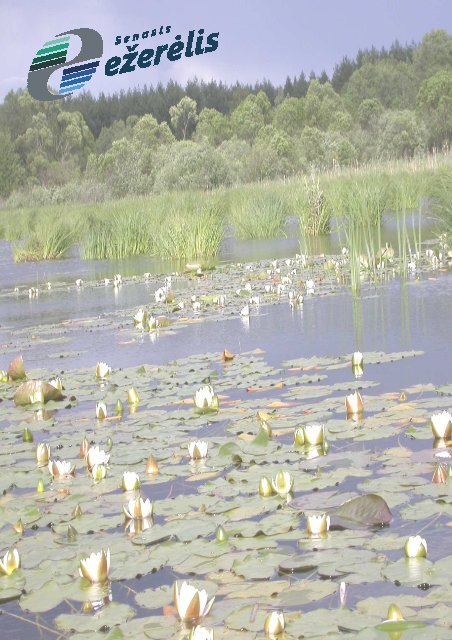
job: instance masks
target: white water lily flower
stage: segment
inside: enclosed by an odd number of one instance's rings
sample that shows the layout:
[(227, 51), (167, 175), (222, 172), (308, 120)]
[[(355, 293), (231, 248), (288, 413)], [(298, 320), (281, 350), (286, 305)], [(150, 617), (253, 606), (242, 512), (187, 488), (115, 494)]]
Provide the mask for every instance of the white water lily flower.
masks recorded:
[(294, 480), (290, 473), (286, 471), (280, 470), (276, 475), (271, 481), (272, 486), (274, 491), (281, 496), (286, 496), (291, 490), (294, 484)]
[(54, 460), (50, 460), (48, 464), (48, 468), (50, 473), (54, 478), (63, 477), (73, 476), (75, 473), (75, 464), (68, 461)]
[(83, 284), (83, 280), (79, 278), (80, 279), (76, 279), (75, 283), (77, 287), (81, 287)]
[(138, 474), (134, 472), (124, 471), (122, 481), (122, 486), (123, 490), (128, 491), (132, 491), (140, 488), (140, 482)]
[(268, 284), (266, 284), (264, 288), (265, 292), (267, 293), (271, 293), (272, 290), (272, 286)]
[(166, 287), (161, 287), (155, 291), (155, 301), (158, 302), (163, 302), (166, 298), (167, 291)]
[(248, 317), (250, 314), (250, 309), (249, 305), (246, 305), (241, 309), (240, 314), (243, 317)]
[(142, 325), (145, 320), (146, 320), (147, 316), (146, 312), (141, 308), (140, 308), (134, 316), (133, 320), (136, 325)]
[(122, 284), (122, 278), (121, 274), (116, 274), (114, 277), (114, 284), (117, 286)]
[(38, 443), (36, 449), (35, 455), (37, 463), (46, 463), (49, 461), (50, 455), (50, 447), (51, 446), (46, 443)]
[(252, 296), (254, 297), (250, 297), (249, 302), (250, 305), (254, 304), (255, 305), (259, 306), (260, 304), (260, 297), (258, 296)]
[(328, 531), (330, 526), (330, 516), (324, 513), (320, 515), (308, 515), (306, 519), (306, 525), (308, 534), (317, 535), (324, 533)]
[(353, 393), (347, 396), (345, 401), (346, 407), (347, 416), (357, 414), (361, 414), (363, 411), (363, 402), (362, 397), (358, 390)]
[(110, 550), (108, 547), (106, 551), (103, 549), (97, 553), (93, 553), (88, 557), (80, 560), (79, 572), (80, 576), (85, 578), (93, 583), (103, 583), (107, 581), (110, 568)]
[(60, 377), (57, 377), (49, 381), (49, 384), (60, 391), (64, 390), (63, 389), (63, 386), (62, 381)]
[(250, 291), (249, 292), (252, 290), (252, 286), (250, 282), (247, 282), (244, 287), (246, 291)]
[(258, 488), (259, 494), (263, 497), (267, 497), (271, 496), (274, 492), (273, 488), (272, 483), (268, 478), (264, 477), (260, 479)]
[(194, 303), (193, 301), (192, 307), (194, 312), (199, 312), (201, 308), (201, 305), (199, 301), (195, 301)]
[(104, 285), (107, 286), (110, 284), (110, 279), (108, 278), (104, 278)]
[(304, 438), (306, 443), (312, 445), (318, 445), (323, 444), (325, 437), (325, 426), (322, 424), (315, 423), (308, 425), (304, 426)]
[(153, 523), (152, 517), (148, 518), (138, 519), (132, 519), (128, 518), (125, 525), (125, 529), (128, 534), (133, 535), (144, 532), (145, 531), (152, 527)]
[(97, 481), (103, 480), (106, 477), (107, 473), (107, 468), (105, 464), (95, 464), (91, 469), (91, 474), (94, 480)]
[(96, 375), (98, 379), (103, 379), (109, 376), (111, 372), (111, 368), (104, 362), (98, 362), (96, 368)]
[(105, 451), (100, 449), (98, 446), (93, 446), (88, 449), (86, 457), (86, 461), (88, 468), (92, 468), (95, 465), (107, 465), (109, 461), (110, 455), (105, 453)]
[(307, 280), (305, 284), (307, 293), (310, 294), (314, 293), (315, 289), (315, 284), (314, 280), (310, 279), (312, 280)]
[(0, 574), (10, 576), (16, 569), (20, 568), (21, 564), (21, 560), (20, 555), (16, 548), (7, 551), (3, 558), (0, 558)]
[(362, 367), (363, 365), (363, 354), (359, 351), (357, 351), (353, 353), (352, 358), (352, 366), (358, 366)]
[(280, 635), (284, 632), (285, 625), (285, 621), (283, 613), (274, 611), (266, 616), (264, 626), (264, 630), (267, 635), (271, 638)]
[(431, 417), (431, 423), (433, 434), (435, 438), (447, 438), (451, 435), (452, 429), (452, 415), (446, 411), (442, 411), (444, 412), (433, 414)]
[(195, 626), (191, 631), (189, 636), (189, 640), (214, 640), (214, 633), (213, 629), (209, 629), (201, 626)]
[(215, 393), (211, 385), (204, 385), (197, 390), (194, 397), (194, 404), (197, 409), (202, 410), (217, 410), (219, 405), (218, 397)]
[(177, 581), (174, 585), (174, 599), (176, 608), (181, 621), (195, 621), (207, 616), (213, 604), (215, 597), (208, 601), (208, 593), (204, 590), (199, 590), (189, 583), (184, 581), (179, 589)]
[(139, 496), (130, 500), (129, 500), (128, 504), (123, 506), (123, 511), (125, 516), (130, 519), (140, 519), (151, 518), (153, 511), (153, 506), (149, 499), (144, 500)]
[(204, 441), (193, 441), (188, 444), (188, 448), (189, 454), (192, 460), (197, 460), (202, 459), (207, 457), (208, 447), (208, 443)]
[(410, 536), (406, 542), (404, 547), (405, 555), (409, 558), (418, 558), (427, 556), (427, 543), (425, 539), (418, 535), (414, 536)]
[(107, 408), (105, 403), (103, 402), (99, 402), (97, 403), (96, 404), (96, 418), (100, 420), (105, 419), (107, 416)]

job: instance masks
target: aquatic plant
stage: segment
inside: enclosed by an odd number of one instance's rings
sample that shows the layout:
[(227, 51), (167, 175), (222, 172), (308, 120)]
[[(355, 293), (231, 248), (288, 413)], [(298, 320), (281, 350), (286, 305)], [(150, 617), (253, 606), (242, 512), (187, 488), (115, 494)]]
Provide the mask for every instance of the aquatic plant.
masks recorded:
[(240, 198), (236, 196), (231, 205), (231, 213), (230, 220), (234, 230), (234, 234), (238, 239), (247, 240), (283, 237), (286, 235), (286, 223), (289, 212), (287, 203), (281, 196), (261, 188), (255, 188), (240, 192)]
[(93, 553), (89, 556), (80, 560), (79, 569), (80, 576), (85, 578), (92, 583), (104, 583), (108, 580), (110, 568), (110, 549), (107, 548), (106, 552), (103, 548), (99, 553)]
[(204, 617), (207, 616), (216, 597), (212, 597), (209, 601), (206, 589), (199, 590), (193, 585), (185, 581), (183, 582), (179, 589), (177, 581), (174, 584), (174, 601), (177, 612), (181, 620), (185, 622), (190, 622), (199, 620)]

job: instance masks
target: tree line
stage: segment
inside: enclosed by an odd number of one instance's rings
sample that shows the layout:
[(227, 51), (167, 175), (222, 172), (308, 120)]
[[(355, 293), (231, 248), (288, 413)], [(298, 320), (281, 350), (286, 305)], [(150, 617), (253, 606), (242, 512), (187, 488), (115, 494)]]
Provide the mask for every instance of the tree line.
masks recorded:
[(81, 199), (96, 200), (177, 189), (208, 189), (386, 158), (410, 157), (428, 150), (448, 148), (452, 137), (452, 39), (444, 30), (435, 30), (425, 35), (419, 44), (400, 45), (397, 41), (388, 49), (359, 51), (354, 59), (343, 57), (330, 78), (325, 74), (288, 78), (281, 87), (265, 81), (252, 85), (192, 80), (184, 87), (172, 81), (162, 85), (95, 97), (86, 92), (63, 101), (37, 102), (22, 90), (8, 93), (0, 107), (0, 195), (12, 205)]

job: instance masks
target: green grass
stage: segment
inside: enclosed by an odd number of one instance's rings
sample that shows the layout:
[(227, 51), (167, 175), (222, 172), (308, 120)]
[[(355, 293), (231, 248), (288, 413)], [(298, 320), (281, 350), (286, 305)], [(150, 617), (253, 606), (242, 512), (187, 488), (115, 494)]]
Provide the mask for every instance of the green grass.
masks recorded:
[(61, 222), (55, 222), (47, 220), (37, 224), (34, 230), (30, 232), (23, 240), (13, 242), (13, 255), (15, 262), (21, 262), (47, 260), (55, 260), (63, 258), (75, 241), (77, 234), (75, 229), (71, 229), (68, 224)]
[(242, 239), (268, 239), (286, 236), (286, 225), (289, 212), (287, 200), (279, 194), (265, 188), (255, 187), (240, 190), (231, 206), (231, 223), (234, 229), (235, 237)]
[(120, 258), (139, 255), (153, 255), (165, 258), (202, 258), (217, 255), (223, 241), (225, 225), (230, 224), (237, 239), (269, 239), (286, 236), (287, 216), (298, 215), (302, 242), (309, 245), (315, 237), (335, 228), (355, 247), (357, 254), (374, 255), (378, 248), (379, 229), (385, 212), (399, 212), (399, 253), (407, 256), (420, 250), (420, 221), (414, 226), (408, 224), (408, 214), (422, 206), (422, 216), (431, 211), (449, 230), (452, 219), (452, 153), (407, 161), (375, 162), (369, 165), (332, 171), (309, 177), (300, 176), (289, 179), (206, 192), (180, 192), (122, 199), (109, 202), (31, 207), (0, 211), (0, 230), (2, 237), (14, 242), (16, 260), (37, 260), (63, 257), (71, 244), (78, 243), (83, 259)]

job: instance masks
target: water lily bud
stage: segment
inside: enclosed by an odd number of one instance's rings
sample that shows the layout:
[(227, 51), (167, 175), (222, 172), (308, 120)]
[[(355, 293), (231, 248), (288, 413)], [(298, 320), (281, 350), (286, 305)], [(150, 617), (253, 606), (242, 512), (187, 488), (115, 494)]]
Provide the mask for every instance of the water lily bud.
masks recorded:
[(363, 365), (363, 354), (358, 351), (353, 353), (351, 362), (352, 366), (358, 366), (362, 367)]
[(79, 457), (82, 458), (86, 458), (86, 456), (90, 447), (90, 445), (88, 440), (85, 435), (80, 445), (79, 453)]
[(220, 543), (222, 543), (228, 540), (228, 535), (223, 527), (221, 525), (217, 528), (216, 535), (216, 541)]
[(431, 421), (432, 431), (435, 438), (444, 439), (448, 439), (452, 432), (452, 415), (446, 411), (442, 411), (444, 412), (433, 414), (431, 417)]
[(21, 559), (18, 550), (14, 548), (7, 551), (3, 558), (0, 558), (0, 574), (4, 575), (9, 576), (17, 569), (21, 567)]
[(79, 572), (81, 577), (83, 577), (93, 583), (103, 583), (107, 581), (110, 567), (110, 549), (105, 550), (103, 549), (97, 553), (93, 553), (88, 557), (80, 560)]
[(427, 544), (426, 540), (422, 538), (418, 535), (414, 536), (410, 536), (405, 544), (404, 548), (406, 557), (411, 558), (418, 558), (427, 556)]
[(264, 431), (265, 431), (268, 437), (271, 438), (272, 438), (272, 430), (269, 424), (266, 420), (262, 420), (260, 423), (260, 428)]
[(437, 463), (436, 467), (435, 468), (432, 479), (432, 483), (439, 483), (437, 484), (445, 483), (447, 482), (448, 474), (446, 466), (442, 463)]
[(204, 627), (199, 626), (195, 626), (190, 630), (189, 640), (214, 640), (214, 633), (213, 629), (209, 629)]
[(103, 464), (95, 464), (91, 469), (91, 474), (93, 478), (95, 481), (99, 481), (105, 478), (107, 474), (107, 467)]
[(230, 361), (234, 359), (234, 354), (227, 349), (224, 349), (224, 350), (222, 354), (222, 360), (226, 362), (226, 361)]
[(44, 443), (39, 443), (36, 448), (35, 455), (35, 456), (37, 463), (47, 463), (50, 457), (50, 447), (48, 444)]
[(195, 621), (207, 616), (213, 604), (215, 597), (208, 601), (208, 596), (206, 590), (199, 590), (189, 583), (184, 581), (179, 589), (177, 581), (174, 585), (174, 597), (175, 607), (182, 622), (190, 622)]
[(111, 368), (104, 362), (98, 362), (96, 368), (96, 375), (98, 379), (103, 380), (109, 376), (111, 372)]
[(75, 541), (77, 537), (77, 531), (72, 525), (68, 525), (67, 532), (67, 540), (71, 542)]
[(264, 626), (264, 630), (267, 636), (272, 637), (280, 635), (284, 632), (285, 622), (283, 613), (279, 613), (274, 611), (266, 616)]
[(260, 479), (258, 491), (260, 495), (264, 497), (266, 497), (271, 496), (274, 492), (272, 484), (268, 478), (264, 477)]
[(325, 428), (323, 424), (313, 423), (314, 424), (304, 426), (304, 434), (305, 442), (310, 445), (318, 445), (323, 444), (325, 437)]
[(103, 402), (98, 402), (96, 405), (96, 416), (98, 420), (106, 419), (107, 415), (107, 408), (105, 403)]
[(115, 405), (115, 412), (118, 414), (122, 414), (124, 411), (124, 407), (122, 401), (119, 399), (118, 399)]
[(305, 441), (305, 438), (304, 431), (303, 427), (299, 427), (295, 429), (294, 436), (294, 443), (300, 445), (304, 445)]
[(393, 604), (391, 604), (388, 609), (387, 620), (388, 621), (403, 621), (404, 619), (402, 613), (400, 609), (397, 605)]
[(139, 476), (135, 472), (131, 472), (125, 471), (123, 474), (122, 483), (122, 487), (124, 491), (132, 491), (140, 488), (140, 483)]
[(346, 407), (347, 417), (355, 415), (360, 415), (363, 411), (363, 401), (361, 395), (358, 390), (353, 393), (347, 396), (345, 401)]
[(23, 433), (23, 442), (31, 443), (34, 440), (33, 435), (31, 431), (28, 427), (25, 427)]
[(2, 370), (0, 370), (0, 382), (2, 383), (6, 383), (8, 380), (8, 376), (6, 371)]
[(76, 517), (80, 517), (82, 514), (82, 510), (80, 504), (77, 504), (73, 510), (71, 515), (75, 518)]
[(14, 529), (19, 535), (23, 535), (24, 531), (24, 527), (21, 519), (20, 519), (15, 523), (14, 528)]
[(208, 443), (204, 441), (194, 441), (188, 444), (188, 448), (189, 454), (192, 460), (197, 460), (202, 459), (207, 457), (208, 447)]
[(322, 534), (328, 532), (330, 525), (330, 516), (325, 513), (321, 515), (308, 515), (306, 519), (306, 524), (307, 532), (312, 535), (317, 535)]
[(292, 489), (294, 481), (293, 478), (289, 472), (280, 470), (276, 475), (271, 481), (273, 490), (281, 496), (286, 496)]
[(44, 483), (42, 479), (39, 479), (37, 485), (37, 492), (40, 493), (44, 492), (45, 490), (45, 488)]
[(402, 402), (406, 402), (407, 400), (407, 395), (405, 391), (402, 391), (399, 396), (399, 401)]
[(150, 474), (151, 475), (157, 475), (159, 471), (159, 468), (157, 463), (155, 459), (152, 455), (150, 455), (147, 461), (146, 466), (146, 473)]
[(128, 392), (128, 400), (129, 404), (138, 404), (139, 402), (139, 396), (136, 390), (132, 387)]
[(113, 447), (113, 441), (111, 437), (110, 436), (107, 438), (106, 445), (107, 448), (110, 452)]

